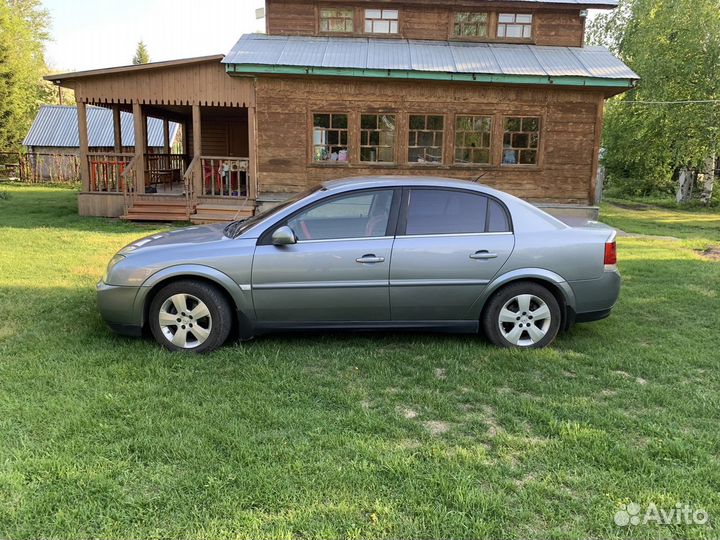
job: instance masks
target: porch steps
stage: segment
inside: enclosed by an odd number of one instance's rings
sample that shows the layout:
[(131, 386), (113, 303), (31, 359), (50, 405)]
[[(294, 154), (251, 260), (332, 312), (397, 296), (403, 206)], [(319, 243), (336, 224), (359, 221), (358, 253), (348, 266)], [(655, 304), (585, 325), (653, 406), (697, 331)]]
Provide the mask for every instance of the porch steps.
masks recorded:
[(248, 203), (246, 207), (233, 206), (229, 205), (205, 204), (198, 204), (196, 208), (196, 213), (191, 216), (191, 221), (196, 224), (215, 223), (225, 222), (252, 217), (254, 214), (255, 205)]
[(145, 221), (168, 222), (183, 222), (187, 221), (186, 205), (185, 199), (176, 201), (162, 201), (138, 200), (130, 207), (125, 215), (121, 216), (121, 219), (127, 221)]

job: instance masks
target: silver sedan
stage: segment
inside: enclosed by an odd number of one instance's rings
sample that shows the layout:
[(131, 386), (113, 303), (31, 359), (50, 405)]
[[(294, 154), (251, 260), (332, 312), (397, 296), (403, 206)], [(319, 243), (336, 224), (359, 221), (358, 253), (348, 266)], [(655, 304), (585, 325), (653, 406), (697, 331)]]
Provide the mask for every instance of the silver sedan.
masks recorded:
[(404, 177), (373, 177), (328, 182), (248, 220), (228, 224), (185, 228), (145, 238), (122, 249), (110, 262), (107, 272), (97, 288), (100, 313), (112, 329), (120, 333), (139, 336), (147, 328), (161, 345), (173, 351), (209, 352), (225, 343), (234, 327), (242, 341), (267, 332), (295, 330), (366, 330), (399, 329), (484, 334), (493, 344), (503, 347), (544, 348), (553, 342), (559, 333), (576, 323), (607, 318), (619, 297), (621, 279), (616, 266), (615, 231), (601, 227), (570, 227), (518, 198), (475, 183), (444, 179)]

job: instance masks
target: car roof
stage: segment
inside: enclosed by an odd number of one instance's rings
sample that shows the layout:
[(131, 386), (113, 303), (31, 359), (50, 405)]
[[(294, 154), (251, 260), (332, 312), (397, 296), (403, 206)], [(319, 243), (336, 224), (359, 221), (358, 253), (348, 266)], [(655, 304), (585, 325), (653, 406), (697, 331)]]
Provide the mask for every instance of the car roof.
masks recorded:
[(321, 184), (325, 190), (342, 192), (365, 188), (400, 187), (412, 187), (412, 186), (461, 189), (474, 191), (494, 197), (504, 203), (513, 215), (521, 210), (539, 217), (545, 222), (550, 224), (555, 228), (567, 228), (565, 224), (534, 206), (530, 203), (506, 192), (494, 189), (486, 185), (471, 181), (440, 177), (420, 176), (373, 176), (355, 177), (326, 181)]
[(479, 183), (469, 181), (439, 177), (417, 176), (366, 176), (364, 177), (353, 177), (326, 181), (322, 183), (323, 187), (329, 190), (340, 189), (349, 189), (357, 187), (387, 187), (391, 186), (396, 187), (413, 186), (446, 187), (468, 189), (480, 188), (491, 189)]

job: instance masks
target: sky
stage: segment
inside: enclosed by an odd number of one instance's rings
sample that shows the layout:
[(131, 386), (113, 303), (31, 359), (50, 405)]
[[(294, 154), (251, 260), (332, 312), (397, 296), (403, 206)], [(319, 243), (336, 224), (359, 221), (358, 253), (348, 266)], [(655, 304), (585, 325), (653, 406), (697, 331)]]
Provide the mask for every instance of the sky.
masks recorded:
[(122, 0), (44, 0), (43, 4), (50, 13), (52, 20), (51, 32), (52, 40), (47, 46), (46, 57), (50, 69), (57, 72), (76, 71), (126, 65), (130, 64), (138, 42), (142, 40), (146, 43), (152, 62), (215, 54), (226, 54), (242, 34), (264, 30), (264, 20), (256, 20), (255, 9), (264, 6), (264, 0)]

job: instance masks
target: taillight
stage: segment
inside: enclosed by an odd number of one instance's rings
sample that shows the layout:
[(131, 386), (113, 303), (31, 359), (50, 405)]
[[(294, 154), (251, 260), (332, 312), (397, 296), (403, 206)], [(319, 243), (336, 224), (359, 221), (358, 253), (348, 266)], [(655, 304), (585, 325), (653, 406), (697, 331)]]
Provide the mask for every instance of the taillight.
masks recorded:
[(608, 266), (617, 265), (617, 246), (615, 241), (612, 242), (609, 242), (605, 244), (604, 264)]

